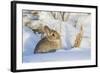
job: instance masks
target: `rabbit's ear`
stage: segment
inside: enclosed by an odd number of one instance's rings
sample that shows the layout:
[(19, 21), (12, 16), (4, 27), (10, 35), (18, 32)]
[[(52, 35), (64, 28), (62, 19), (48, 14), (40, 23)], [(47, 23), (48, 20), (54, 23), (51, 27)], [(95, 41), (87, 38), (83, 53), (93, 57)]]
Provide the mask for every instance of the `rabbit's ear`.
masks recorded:
[(48, 35), (50, 32), (50, 28), (48, 26), (44, 26), (44, 33), (45, 31)]

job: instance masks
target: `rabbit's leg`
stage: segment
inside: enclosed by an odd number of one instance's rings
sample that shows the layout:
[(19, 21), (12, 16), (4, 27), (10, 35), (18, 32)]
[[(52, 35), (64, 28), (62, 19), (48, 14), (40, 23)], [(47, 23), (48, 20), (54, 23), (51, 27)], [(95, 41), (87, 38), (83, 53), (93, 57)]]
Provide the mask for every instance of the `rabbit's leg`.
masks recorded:
[(42, 54), (47, 53), (56, 52), (56, 49), (51, 49), (53, 50), (45, 51), (37, 52)]
[(51, 49), (53, 50), (49, 50), (48, 52), (56, 52), (56, 49)]
[(47, 49), (44, 49), (40, 50), (34, 51), (34, 54), (39, 53), (43, 54), (46, 53), (56, 52), (56, 49), (46, 50)]
[(46, 53), (55, 52), (56, 50), (57, 49), (47, 48), (45, 49), (44, 49), (40, 52), (38, 53)]

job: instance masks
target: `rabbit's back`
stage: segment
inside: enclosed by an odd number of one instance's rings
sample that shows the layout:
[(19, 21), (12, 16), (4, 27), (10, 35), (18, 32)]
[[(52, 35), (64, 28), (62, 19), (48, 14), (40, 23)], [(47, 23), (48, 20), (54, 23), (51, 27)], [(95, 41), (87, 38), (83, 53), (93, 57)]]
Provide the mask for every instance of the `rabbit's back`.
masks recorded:
[(59, 49), (60, 45), (59, 41), (60, 42), (59, 40), (53, 41), (47, 41), (49, 40), (45, 37), (46, 38), (41, 39), (38, 44), (37, 44), (35, 48), (34, 53), (43, 53), (57, 51), (55, 50)]

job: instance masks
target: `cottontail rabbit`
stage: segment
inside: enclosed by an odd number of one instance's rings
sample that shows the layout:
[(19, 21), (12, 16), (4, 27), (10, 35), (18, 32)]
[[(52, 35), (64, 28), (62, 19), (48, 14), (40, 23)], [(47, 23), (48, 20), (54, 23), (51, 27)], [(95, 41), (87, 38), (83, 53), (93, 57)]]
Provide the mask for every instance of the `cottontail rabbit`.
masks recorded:
[(40, 40), (37, 44), (35, 48), (34, 53), (41, 53), (54, 52), (58, 49), (59, 49), (61, 44), (60, 43), (60, 36), (58, 32), (49, 28), (48, 26), (44, 26), (44, 33), (46, 33), (46, 36)]
[(78, 47), (79, 48), (82, 40), (83, 34), (83, 26), (81, 24), (80, 32), (77, 34), (75, 42), (74, 47)]

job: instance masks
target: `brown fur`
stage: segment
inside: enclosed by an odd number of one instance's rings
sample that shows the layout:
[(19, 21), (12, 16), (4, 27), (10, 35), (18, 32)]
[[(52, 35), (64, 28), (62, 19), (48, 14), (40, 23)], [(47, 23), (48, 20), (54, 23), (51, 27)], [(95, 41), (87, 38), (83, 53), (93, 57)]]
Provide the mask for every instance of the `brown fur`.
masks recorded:
[(35, 48), (34, 53), (42, 53), (53, 52), (60, 48), (60, 36), (58, 32), (49, 28), (48, 26), (44, 26), (44, 31), (46, 34), (46, 36), (40, 40), (37, 44)]
[(81, 24), (81, 28), (80, 31), (77, 35), (75, 41), (74, 47), (78, 47), (79, 48), (82, 40), (83, 34), (83, 26)]

